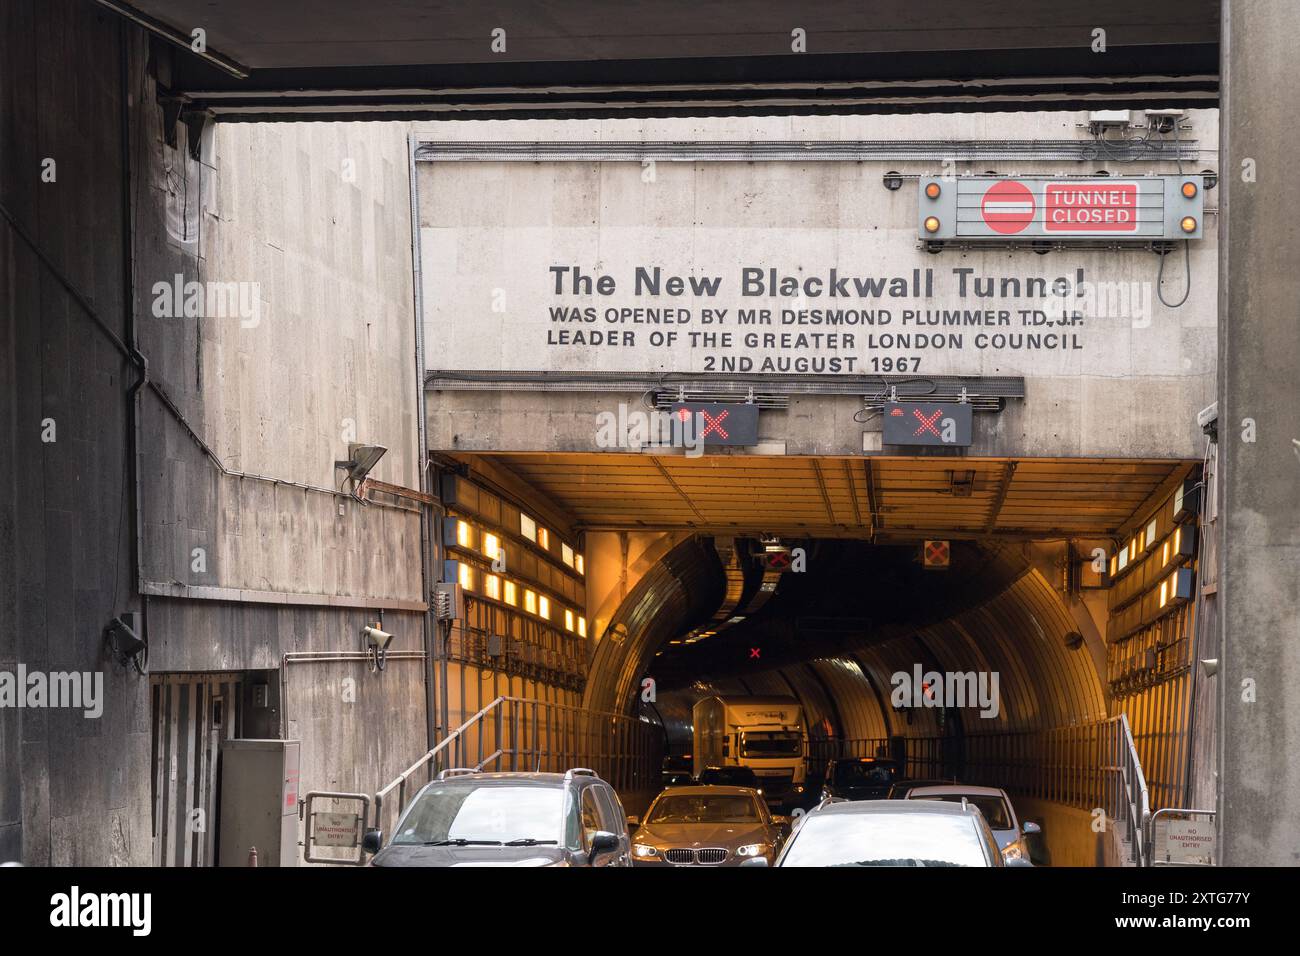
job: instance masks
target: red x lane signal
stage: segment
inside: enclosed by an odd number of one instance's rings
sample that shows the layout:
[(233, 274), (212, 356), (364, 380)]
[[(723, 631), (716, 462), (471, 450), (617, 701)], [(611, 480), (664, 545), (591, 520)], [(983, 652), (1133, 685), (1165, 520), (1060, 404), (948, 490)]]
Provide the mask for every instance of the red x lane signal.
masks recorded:
[(760, 656), (760, 648), (750, 648), (750, 659), (758, 659)]
[(912, 434), (915, 436), (920, 436), (927, 433), (931, 433), (936, 437), (943, 437), (935, 424), (942, 415), (942, 409), (938, 409), (934, 410), (932, 415), (928, 416), (923, 413), (921, 409), (913, 408), (913, 414), (921, 423)]
[(923, 546), (923, 566), (928, 569), (948, 569), (950, 562), (950, 542), (946, 540), (926, 540)]
[(767, 565), (769, 569), (776, 570), (783, 570), (789, 567), (791, 559), (790, 552), (780, 551), (778, 552), (772, 552), (767, 554)]
[(744, 447), (758, 444), (759, 407), (756, 403), (678, 402), (671, 405), (671, 413), (676, 421), (675, 431), (683, 432), (681, 441), (706, 445)]
[(710, 416), (708, 411), (701, 410), (700, 414), (703, 420), (704, 426), (700, 438), (707, 438), (711, 433), (716, 433), (723, 441), (729, 437), (727, 431), (721, 426), (723, 421), (730, 413), (726, 410), (719, 412), (716, 417)]

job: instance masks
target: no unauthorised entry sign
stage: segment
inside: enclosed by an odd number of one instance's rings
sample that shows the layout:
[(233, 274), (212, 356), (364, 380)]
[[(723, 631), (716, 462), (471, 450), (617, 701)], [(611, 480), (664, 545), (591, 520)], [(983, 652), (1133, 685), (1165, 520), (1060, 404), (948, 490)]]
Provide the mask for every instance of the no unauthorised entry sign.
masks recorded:
[(981, 202), (981, 214), (985, 223), (997, 233), (1010, 235), (1023, 231), (1034, 219), (1036, 204), (1033, 192), (1022, 182), (1010, 179), (997, 181), (987, 189)]

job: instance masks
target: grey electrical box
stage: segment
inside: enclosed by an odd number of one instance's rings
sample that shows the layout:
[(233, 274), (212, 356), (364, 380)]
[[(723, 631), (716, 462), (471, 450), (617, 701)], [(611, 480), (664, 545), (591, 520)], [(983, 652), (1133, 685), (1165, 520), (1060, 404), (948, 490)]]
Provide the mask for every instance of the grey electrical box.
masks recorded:
[(257, 866), (298, 866), (298, 815), (300, 742), (295, 740), (229, 739), (221, 743), (221, 783), (219, 865), (241, 867), (249, 865), (250, 849), (257, 848)]

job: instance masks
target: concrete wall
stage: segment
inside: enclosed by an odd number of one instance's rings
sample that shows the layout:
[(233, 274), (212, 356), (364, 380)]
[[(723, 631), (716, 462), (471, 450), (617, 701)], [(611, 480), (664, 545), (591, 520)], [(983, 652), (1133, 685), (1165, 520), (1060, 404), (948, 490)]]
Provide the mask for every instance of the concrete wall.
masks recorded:
[[(105, 712), (96, 721), (71, 710), (0, 710), (0, 857), (33, 864), (142, 865), (152, 860), (149, 680), (107, 659), (101, 633), (115, 614), (139, 610), (154, 672), (280, 669), (286, 656), (316, 650), (335, 660), (290, 664), (282, 732), (303, 739), (303, 787), (373, 790), (426, 748), (422, 658), (395, 660), (378, 676), (356, 660), (362, 626), (383, 617), (399, 651), (421, 652), (423, 607), (418, 510), (395, 499), (364, 505), (338, 493), (333, 461), (345, 457), (348, 439), (388, 446), (375, 477), (412, 488), (419, 483), (406, 138), (398, 126), (297, 125), (208, 129), (195, 161), (183, 126), (170, 147), (148, 61), (166, 73), (168, 54), (118, 17), (81, 0), (5, 4), (0, 39), (0, 201), (50, 263), (48, 267), (10, 225), (0, 224), (0, 651), (0, 672), (27, 668), (103, 673)], [(227, 282), (256, 293), (256, 314), (194, 315), (160, 301), (155, 284), (171, 285), (178, 281)], [(152, 384), (139, 395), (138, 489), (130, 443), (128, 390), (140, 376), (111, 338), (132, 341), (131, 316)], [(142, 574), (135, 568), (137, 500), (140, 514)], [(346, 678), (355, 679), (355, 701), (341, 696)], [(47, 157), (56, 161), (54, 180), (42, 181)], [(107, 328), (101, 330), (66, 283)], [(127, 209), (137, 232), (127, 240)]]
[[(471, 158), (420, 162), (418, 172), (427, 363), (433, 371), (525, 372), (548, 377), (553, 391), (567, 373), (623, 372), (651, 383), (662, 373), (689, 374), (714, 383), (737, 379), (719, 364), (729, 357), (751, 357), (760, 372), (762, 360), (818, 356), (857, 361), (824, 380), (892, 371), (870, 363), (877, 358), (917, 360), (904, 371), (921, 375), (1022, 376), (1027, 393), (999, 415), (978, 415), (971, 454), (999, 455), (1190, 457), (1201, 449), (1193, 415), (1214, 400), (1216, 252), (1213, 229), (1190, 243), (1190, 278), (1181, 247), (1164, 262), (1163, 298), (1176, 304), (1187, 287), (1186, 305), (1172, 309), (1157, 299), (1160, 258), (1146, 250), (1066, 249), (1039, 256), (1026, 247), (926, 252), (917, 242), (917, 184), (888, 191), (881, 178), (890, 169), (908, 176), (943, 174), (939, 160), (909, 160), (900, 144), (897, 157), (864, 161), (601, 161), (601, 143), (722, 141), (807, 143), (809, 152), (837, 141), (1088, 140), (1086, 113), (947, 116), (454, 122), (420, 131), (420, 139), (449, 145), (465, 140), (571, 142), (593, 146), (590, 161), (504, 162), (487, 148), (471, 150)], [(439, 449), (593, 450), (598, 412), (639, 405), (639, 392), (548, 394), (446, 391), (429, 408), (431, 446)], [(977, 333), (1034, 329), (959, 329), (902, 324), (904, 310), (1057, 308), (1063, 300), (1013, 293), (988, 299), (959, 291), (956, 269), (1023, 282), (1085, 273), (1086, 282), (1111, 285), (1083, 302), (1064, 300), (1085, 314), (1076, 350), (979, 348)], [(793, 399), (789, 411), (763, 411), (759, 440), (785, 445), (786, 454), (861, 454), (864, 428), (853, 420), (859, 400), (821, 396)], [(741, 297), (740, 266), (768, 267), (788, 276), (902, 276), (933, 270), (934, 290), (894, 297)], [(954, 172), (1064, 175), (1178, 173), (1173, 160), (1108, 161), (1102, 146), (1095, 160), (955, 161)], [(744, 307), (886, 309), (894, 315), (890, 325), (738, 325), (735, 313)], [(722, 277), (718, 294), (636, 294), (632, 279), (637, 266), (679, 276)], [(1181, 165), (1184, 173), (1216, 168), (1217, 112), (1193, 111), (1181, 136), (1198, 140), (1200, 156)], [(609, 324), (603, 317), (609, 307), (688, 308), (694, 317), (685, 325)], [(830, 347), (746, 346), (743, 335), (753, 333), (838, 333), (855, 344)], [(960, 349), (871, 346), (870, 335), (961, 332)], [(617, 285), (608, 295), (556, 288), (551, 266), (574, 266)], [(634, 345), (587, 347), (552, 338), (574, 332), (631, 335)], [(552, 307), (595, 308), (595, 322), (555, 322)], [(691, 332), (732, 333), (732, 347), (691, 344)], [(727, 308), (730, 318), (711, 326), (699, 322), (703, 308)], [(676, 344), (656, 347), (648, 340), (654, 331), (677, 332)], [(1210, 191), (1206, 221), (1212, 227), (1215, 193)]]
[[(379, 621), (396, 636), (390, 650), (418, 654), (423, 648), (419, 511), (412, 503), (387, 499), (364, 505), (340, 493), (334, 462), (346, 458), (349, 440), (388, 447), (373, 476), (389, 483), (418, 488), (415, 345), (411, 284), (409, 202), (405, 136), (397, 125), (284, 124), (275, 126), (219, 126), (206, 137), (202, 163), (186, 165), (199, 208), (193, 240), (197, 271), (206, 282), (239, 283), (258, 304), (236, 315), (152, 319), (153, 348), (166, 354), (181, 337), (187, 361), (173, 375), (194, 427), (224, 465), (225, 473), (156, 405), (151, 408), (166, 466), (148, 474), (146, 590), (161, 597), (151, 605), (152, 667), (167, 671), (282, 669), (285, 682), (281, 735), (302, 740), (302, 789), (373, 791), (427, 749), (423, 659), (395, 659), (378, 675), (364, 661), (327, 659), (363, 650), (361, 628)], [(142, 276), (141, 291), (166, 277)]]
[(1300, 273), (1294, 266), (1299, 234), (1292, 191), (1280, 199), (1300, 146), (1300, 135), (1283, 92), (1295, 88), (1294, 50), (1300, 39), (1300, 6), (1280, 0), (1224, 3), (1223, 39), (1226, 133), (1224, 148), (1225, 190), (1221, 273), (1219, 385), (1221, 495), (1219, 517), (1221, 655), (1220, 659), (1219, 816), (1222, 862), (1231, 865), (1295, 865), (1300, 862), (1300, 767), (1294, 742), (1300, 738), (1300, 542), (1300, 478), (1295, 411), (1300, 404), (1300, 337), (1296, 333), (1295, 303), (1300, 296)]
[[(76, 0), (15, 0), (0, 11), (0, 201), (51, 264), (48, 268), (7, 223), (0, 223), (0, 671), (14, 672), (20, 662), (32, 670), (101, 673), (104, 681), (104, 713), (98, 720), (71, 709), (0, 710), (0, 860), (19, 859), (28, 864), (146, 864), (150, 860), (148, 681), (106, 659), (100, 632), (112, 617), (134, 604), (131, 487), (126, 389), (137, 379), (129, 365), (62, 284), (77, 290), (115, 336), (130, 337), (124, 306), (123, 159), (121, 57), (142, 49), (134, 30), (122, 31), (115, 16)], [(54, 181), (42, 181), (43, 161), (54, 160)], [(54, 423), (53, 441), (41, 441), (47, 418)]]

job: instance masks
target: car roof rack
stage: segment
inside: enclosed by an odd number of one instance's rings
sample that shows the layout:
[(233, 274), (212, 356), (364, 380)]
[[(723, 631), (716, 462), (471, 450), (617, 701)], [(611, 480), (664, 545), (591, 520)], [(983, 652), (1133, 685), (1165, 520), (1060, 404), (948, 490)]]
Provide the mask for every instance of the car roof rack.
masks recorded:
[(570, 780), (576, 776), (589, 776), (594, 778), (598, 778), (598, 774), (593, 770), (589, 768), (576, 767), (568, 769), (564, 776), (564, 780)]
[(440, 780), (453, 776), (472, 774), (477, 774), (482, 772), (477, 768), (450, 768), (440, 771), (435, 779)]

